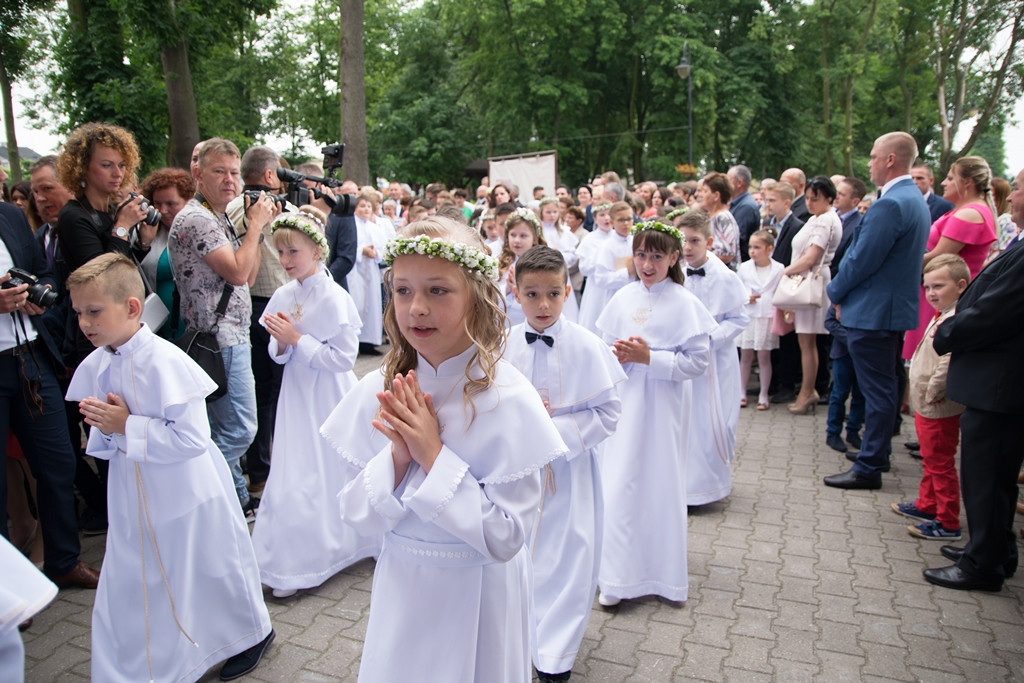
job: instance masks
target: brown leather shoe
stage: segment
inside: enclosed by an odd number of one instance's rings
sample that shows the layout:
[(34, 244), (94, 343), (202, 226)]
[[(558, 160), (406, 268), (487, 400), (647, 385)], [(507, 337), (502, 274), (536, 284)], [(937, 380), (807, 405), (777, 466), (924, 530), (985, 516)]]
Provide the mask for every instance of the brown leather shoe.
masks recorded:
[(96, 589), (99, 581), (99, 571), (92, 569), (79, 560), (73, 569), (65, 575), (53, 578), (53, 582), (60, 588), (77, 587), (88, 589)]

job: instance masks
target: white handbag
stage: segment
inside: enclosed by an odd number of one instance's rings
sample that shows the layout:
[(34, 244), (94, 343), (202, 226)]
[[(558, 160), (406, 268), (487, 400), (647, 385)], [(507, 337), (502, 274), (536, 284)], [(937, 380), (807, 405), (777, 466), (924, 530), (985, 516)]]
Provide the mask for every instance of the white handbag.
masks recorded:
[(772, 305), (781, 310), (787, 310), (791, 311), (821, 308), (825, 298), (825, 284), (821, 274), (831, 237), (832, 231), (830, 226), (829, 237), (818, 264), (806, 274), (798, 275), (782, 276), (772, 298)]

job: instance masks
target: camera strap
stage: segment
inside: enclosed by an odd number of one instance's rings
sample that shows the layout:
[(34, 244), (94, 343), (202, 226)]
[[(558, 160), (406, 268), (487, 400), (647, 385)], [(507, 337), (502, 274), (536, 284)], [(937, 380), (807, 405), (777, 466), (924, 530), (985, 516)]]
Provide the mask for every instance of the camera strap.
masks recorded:
[[(43, 415), (43, 401), (41, 395), (41, 381), (39, 376), (41, 368), (33, 346), (29, 344), (27, 330), (24, 317), (21, 311), (14, 311), (10, 313), (12, 318), (16, 344), (13, 355), (17, 359), (22, 379), (21, 383), (23, 399), (30, 416), (34, 419)], [(27, 370), (26, 355), (30, 356), (37, 369), (37, 373), (35, 377), (30, 378)], [(17, 331), (20, 323), (21, 334)], [(21, 342), (23, 334), (25, 341)]]

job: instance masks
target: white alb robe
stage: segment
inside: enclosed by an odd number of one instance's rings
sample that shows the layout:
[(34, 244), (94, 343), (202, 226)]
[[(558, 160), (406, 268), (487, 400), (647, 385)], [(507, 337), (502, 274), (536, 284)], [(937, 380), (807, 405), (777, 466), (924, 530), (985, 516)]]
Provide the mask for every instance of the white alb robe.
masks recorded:
[[(476, 411), (462, 402), (466, 368), (477, 351), (474, 347), (440, 364), (436, 371), (420, 356), (416, 372), (422, 389), (432, 395), (440, 423), (443, 446), (428, 475), (414, 462), (396, 488), (390, 443), (377, 435), (370, 423), (380, 406), (375, 396), (384, 386), (378, 373), (367, 374), (340, 403), (320, 430), (344, 457), (365, 469), (339, 496), (341, 516), (362, 534), (384, 534), (384, 542), (374, 575), (369, 618), (358, 679), (364, 683), (383, 681), (475, 681), (527, 683), (530, 679), (530, 564), (525, 542), (540, 500), (540, 469), (567, 451), (533, 386), (506, 361), (499, 361), (492, 386), (472, 399)], [(475, 362), (471, 370), (474, 377), (483, 376)]]
[(691, 381), (705, 372), (710, 360), (710, 335), (718, 326), (699, 300), (684, 288), (667, 278), (648, 289), (639, 281), (628, 284), (614, 295), (597, 322), (607, 342), (639, 336), (650, 346), (650, 364), (625, 363), (627, 382), (619, 388), (623, 409), (616, 432), (604, 443), (600, 463), (604, 495), (605, 513), (599, 584), (602, 593), (611, 598), (634, 598), (652, 594), (680, 602), (688, 598), (688, 576), (686, 560), (687, 519), (686, 498), (687, 436), (690, 426)]
[(571, 670), (587, 627), (597, 583), (603, 510), (600, 476), (595, 459), (597, 447), (614, 432), (621, 410), (617, 386), (627, 378), (618, 361), (600, 338), (575, 323), (561, 319), (542, 332), (555, 340), (550, 348), (541, 339), (527, 344), (524, 332), (533, 331), (528, 322), (511, 329), (504, 357), (529, 378), (548, 404), (550, 416), (569, 451), (565, 457), (553, 460), (545, 467), (540, 514), (529, 541), (534, 567), (533, 603), (535, 631), (533, 661), (538, 671), (555, 674)]
[(87, 454), (110, 461), (108, 488), (108, 527), (106, 550), (92, 615), (92, 677), (93, 681), (136, 683), (143, 681), (196, 681), (212, 666), (261, 642), (272, 630), (249, 534), (224, 458), (212, 441), (204, 398), (216, 388), (212, 380), (185, 353), (144, 326), (114, 353), (107, 346), (93, 351), (77, 368), (65, 398), (71, 402), (114, 393), (122, 397), (130, 410), (124, 435), (104, 436), (98, 428), (90, 431)]
[(712, 334), (712, 357), (707, 372), (694, 379), (691, 423), (694, 427), (689, 434), (689, 453), (687, 469), (687, 504), (692, 506), (705, 504), (725, 498), (731, 491), (731, 463), (734, 457), (740, 405), (740, 370), (735, 341), (750, 321), (746, 305), (749, 298), (746, 287), (735, 273), (711, 253), (703, 267), (705, 276), (692, 275), (685, 278), (685, 285), (705, 306), (718, 323), (718, 327)]
[(598, 334), (602, 334), (595, 323), (614, 294), (633, 280), (625, 267), (616, 268), (615, 260), (632, 257), (632, 236), (623, 237), (612, 231), (608, 237), (601, 241), (594, 260), (593, 273), (588, 279), (580, 307), (580, 324)]
[[(362, 325), (358, 338), (359, 342), (380, 345), (383, 341), (382, 273), (380, 268), (386, 244), (385, 233), (375, 224), (356, 217), (357, 241), (356, 259), (352, 270), (347, 277), (348, 290), (354, 302)], [(363, 249), (372, 244), (376, 250), (376, 259), (363, 255)]]
[(282, 311), (292, 317), (297, 332), (302, 335), (297, 346), (288, 345), (280, 355), (280, 344), (271, 336), (268, 353), (274, 361), (285, 365), (275, 423), (274, 458), (251, 537), (264, 584), (276, 589), (302, 589), (317, 586), (352, 563), (379, 554), (380, 536), (361, 537), (336, 514), (337, 495), (360, 471), (339, 456), (319, 434), (319, 426), (357, 381), (352, 369), (358, 354), (359, 318), (349, 293), (331, 279), (324, 269), (300, 283), (295, 279), (278, 289), (268, 303), (265, 315), (270, 316)]
[(595, 323), (600, 311), (594, 308), (593, 299), (588, 304), (586, 290), (594, 285), (594, 276), (596, 269), (596, 261), (600, 250), (613, 231), (604, 231), (595, 227), (594, 231), (586, 234), (581, 240), (577, 249), (578, 262), (580, 275), (585, 278), (584, 289), (580, 303), (580, 310), (577, 322), (590, 331), (595, 331)]
[(7, 683), (23, 683), (25, 670), (24, 647), (18, 625), (35, 615), (48, 605), (58, 593), (57, 586), (4, 537), (0, 536), (0, 622), (0, 681)]

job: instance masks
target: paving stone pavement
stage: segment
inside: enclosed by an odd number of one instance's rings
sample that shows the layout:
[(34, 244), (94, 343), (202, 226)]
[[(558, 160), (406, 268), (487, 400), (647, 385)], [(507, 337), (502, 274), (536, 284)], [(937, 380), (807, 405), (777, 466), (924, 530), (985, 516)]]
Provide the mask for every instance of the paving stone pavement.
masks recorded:
[[(595, 604), (572, 679), (588, 683), (693, 681), (1024, 681), (1024, 572), (1007, 582), (1001, 593), (961, 592), (933, 586), (922, 580), (921, 569), (948, 564), (939, 553), (940, 542), (913, 539), (905, 530), (910, 521), (891, 512), (890, 503), (915, 498), (922, 467), (901, 446), (914, 432), (905, 419), (902, 436), (894, 439), (892, 467), (880, 491), (843, 491), (823, 486), (821, 477), (847, 469), (847, 460), (824, 445), (825, 410), (813, 416), (791, 416), (783, 405), (767, 411), (741, 410), (732, 496), (693, 512), (689, 526), (690, 598), (683, 604), (645, 597), (607, 610)], [(242, 681), (284, 682), (355, 681), (368, 613), (373, 564), (369, 559), (350, 568), (318, 587), (285, 600), (266, 598), (278, 637), (259, 667)], [(25, 634), (27, 682), (80, 681), (89, 678), (91, 592), (72, 588), (63, 592)], [(96, 567), (102, 562), (103, 536), (83, 540), (83, 559)], [(356, 370), (361, 375), (373, 368), (380, 359), (363, 356)], [(212, 671), (203, 681), (218, 680)]]

